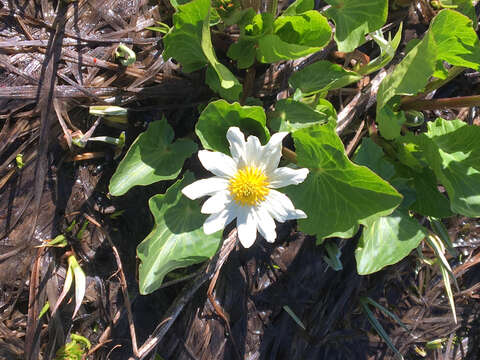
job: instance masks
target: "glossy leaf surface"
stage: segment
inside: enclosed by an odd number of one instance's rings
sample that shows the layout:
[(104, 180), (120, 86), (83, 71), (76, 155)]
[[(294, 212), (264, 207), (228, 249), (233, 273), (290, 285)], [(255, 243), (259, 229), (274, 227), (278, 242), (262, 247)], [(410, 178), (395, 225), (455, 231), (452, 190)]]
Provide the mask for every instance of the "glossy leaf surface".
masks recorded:
[(178, 176), (182, 168), (185, 159), (189, 157), (197, 150), (197, 146), (193, 141), (186, 139), (179, 139), (173, 142), (174, 134), (172, 129), (165, 119), (152, 122), (144, 133), (140, 134), (131, 146), (124, 158), (120, 163), (116, 171), (110, 180), (109, 189), (110, 193), (115, 196), (119, 196), (125, 194), (128, 190), (137, 185), (149, 185), (158, 181), (174, 179)]
[(378, 218), (372, 221), (367, 221), (355, 253), (357, 264), (357, 270), (359, 274), (364, 275), (376, 272), (388, 265), (394, 264), (406, 257), (410, 252), (418, 246), (420, 242), (426, 235), (426, 230), (421, 227), (416, 219), (412, 219), (403, 211), (396, 210), (393, 214)]
[(460, 214), (471, 217), (480, 217), (480, 143), (480, 127), (468, 125), (459, 120), (448, 121), (440, 118), (434, 122), (428, 124), (428, 132), (416, 137), (416, 142), (424, 152), (424, 155), (439, 181), (446, 189), (450, 200), (451, 210)]
[(141, 262), (139, 269), (139, 288), (141, 294), (149, 294), (160, 287), (165, 276), (169, 271), (202, 262), (214, 255), (222, 239), (222, 231), (211, 235), (205, 235), (202, 226), (207, 216), (200, 213), (200, 207), (197, 201), (192, 201), (181, 194), (181, 189), (195, 180), (192, 174), (187, 172), (182, 180), (178, 181), (168, 189), (166, 193), (153, 196), (149, 201), (149, 207), (154, 217), (155, 223), (153, 230), (137, 247), (137, 255)]
[(326, 15), (334, 20), (336, 28), (335, 37), (339, 51), (346, 52), (350, 52), (365, 42), (365, 35), (382, 27), (386, 21), (388, 9), (388, 0), (326, 0), (332, 7), (326, 11)]
[(315, 93), (321, 91), (326, 91), (341, 88), (360, 80), (362, 76), (354, 72), (343, 69), (340, 65), (332, 63), (328, 61), (319, 61), (307, 66), (301, 70), (294, 73), (289, 79), (289, 84), (294, 88), (299, 88), (304, 94)]
[(297, 156), (298, 166), (309, 168), (310, 172), (306, 180), (300, 185), (287, 187), (286, 191), (291, 198), (297, 208), (301, 209), (308, 214), (308, 218), (298, 221), (299, 229), (307, 233), (317, 235), (318, 240), (328, 237), (335, 233), (350, 231), (354, 226), (374, 220), (381, 216), (388, 215), (400, 204), (402, 197), (392, 186), (366, 167), (356, 165), (349, 160), (345, 154), (343, 144), (332, 127), (318, 125), (296, 131), (293, 135)]
[(266, 125), (266, 116), (262, 107), (258, 106), (242, 106), (237, 103), (231, 104), (223, 100), (220, 100), (209, 103), (200, 116), (196, 126), (196, 133), (205, 149), (218, 151), (229, 154), (229, 148), (226, 134), (229, 127), (233, 126), (237, 126), (247, 135), (254, 135), (258, 137), (263, 144), (268, 140), (270, 135)]

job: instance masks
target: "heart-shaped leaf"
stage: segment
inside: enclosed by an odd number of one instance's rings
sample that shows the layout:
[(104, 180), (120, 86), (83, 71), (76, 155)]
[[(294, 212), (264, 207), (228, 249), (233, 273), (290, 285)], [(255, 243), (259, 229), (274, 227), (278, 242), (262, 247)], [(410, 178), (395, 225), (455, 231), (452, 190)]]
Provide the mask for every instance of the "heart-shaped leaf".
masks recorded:
[(116, 171), (110, 180), (109, 189), (110, 193), (115, 196), (119, 196), (124, 194), (135, 185), (149, 185), (156, 182), (164, 180), (175, 179), (180, 172), (186, 158), (190, 156), (197, 150), (197, 146), (193, 141), (186, 139), (179, 139), (172, 143), (174, 134), (172, 129), (165, 119), (152, 122), (144, 133), (140, 134), (131, 146), (124, 158), (120, 163)]
[(346, 52), (350, 52), (354, 50), (359, 46), (365, 42), (365, 35), (381, 28), (385, 23), (387, 19), (388, 7), (388, 0), (325, 0), (328, 4), (333, 5), (326, 11), (326, 15), (335, 22), (335, 39), (337, 43), (339, 51)]
[(269, 140), (270, 135), (266, 125), (266, 116), (262, 107), (258, 106), (242, 106), (237, 103), (230, 104), (224, 100), (218, 100), (208, 104), (201, 114), (196, 126), (196, 133), (205, 149), (218, 151), (229, 154), (229, 147), (226, 135), (228, 128), (232, 126), (237, 126), (246, 134), (258, 136), (262, 144)]
[(480, 143), (480, 126), (470, 126), (459, 120), (448, 121), (440, 118), (432, 123), (428, 123), (428, 132), (415, 137), (408, 137), (413, 141), (424, 151), (424, 155), (429, 165), (433, 170), (438, 180), (445, 188), (449, 197), (452, 211), (470, 217), (480, 217)]
[(343, 144), (333, 128), (326, 126), (317, 125), (296, 131), (293, 135), (297, 156), (298, 166), (310, 168), (310, 172), (307, 178), (302, 184), (287, 187), (286, 191), (293, 201), (297, 208), (301, 209), (308, 215), (307, 219), (299, 220), (299, 229), (307, 233), (317, 235), (318, 240), (328, 237), (335, 233), (346, 232), (359, 224), (363, 224), (389, 214), (400, 204), (402, 197), (392, 186), (366, 167), (356, 165), (350, 161), (345, 154)]
[(427, 230), (420, 226), (417, 220), (410, 218), (406, 212), (396, 210), (391, 215), (378, 218), (374, 220), (367, 221), (355, 253), (357, 264), (357, 270), (359, 274), (364, 275), (376, 272), (388, 265), (394, 264), (400, 261), (419, 245), (420, 241), (427, 235)]
[(313, 53), (322, 49), (329, 41), (331, 37), (331, 29), (326, 18), (321, 15), (316, 11), (311, 10), (294, 16), (280, 16), (275, 20), (273, 34), (268, 34), (260, 38), (258, 42), (257, 58), (260, 62), (267, 63), (271, 63), (283, 60), (294, 59)]
[(289, 84), (294, 88), (299, 88), (303, 93), (308, 94), (340, 88), (344, 87), (361, 79), (362, 76), (354, 72), (343, 69), (340, 65), (332, 63), (328, 61), (319, 61), (307, 66), (301, 70), (294, 73), (289, 79)]
[(166, 193), (153, 196), (149, 201), (149, 207), (154, 217), (155, 223), (153, 230), (137, 247), (137, 255), (141, 262), (139, 269), (139, 288), (141, 294), (149, 294), (160, 287), (165, 276), (169, 271), (202, 262), (214, 255), (222, 239), (222, 231), (209, 235), (205, 235), (202, 226), (207, 216), (200, 213), (199, 202), (190, 200), (181, 193), (182, 188), (193, 182), (194, 178), (192, 174), (187, 172), (182, 180), (178, 181), (169, 188)]
[(167, 35), (163, 38), (164, 48), (163, 56), (166, 61), (171, 57), (175, 59), (181, 63), (185, 72), (191, 72), (199, 69), (205, 66), (209, 62), (202, 49), (202, 38), (203, 24), (209, 13), (210, 5), (210, 0), (194, 0), (190, 2), (176, 7), (177, 12), (173, 16), (173, 20), (174, 26)]
[(273, 131), (285, 131), (292, 132), (302, 128), (318, 124), (323, 124), (328, 122), (330, 117), (328, 113), (316, 111), (307, 105), (301, 102), (288, 99), (282, 99), (277, 102), (275, 106), (275, 110), (271, 117), (270, 125)]

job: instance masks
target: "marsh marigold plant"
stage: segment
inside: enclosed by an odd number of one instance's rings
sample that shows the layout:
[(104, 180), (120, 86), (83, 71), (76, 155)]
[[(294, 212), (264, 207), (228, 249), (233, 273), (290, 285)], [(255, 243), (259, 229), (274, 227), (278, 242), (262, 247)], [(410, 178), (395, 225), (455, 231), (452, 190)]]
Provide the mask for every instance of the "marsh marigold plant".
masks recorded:
[(205, 196), (211, 196), (202, 206), (201, 213), (210, 214), (203, 226), (205, 234), (211, 234), (222, 229), (236, 218), (239, 239), (243, 246), (247, 248), (253, 244), (257, 235), (257, 231), (269, 242), (274, 242), (276, 238), (275, 220), (280, 222), (307, 217), (302, 210), (296, 209), (288, 197), (275, 189), (290, 185), (296, 185), (304, 181), (308, 174), (308, 169), (294, 169), (286, 167), (278, 167), (281, 156), (282, 142), (287, 133), (283, 132), (274, 134), (266, 145), (262, 146), (258, 138), (250, 135), (246, 141), (243, 133), (236, 127), (230, 127), (227, 132), (227, 137), (230, 147), (231, 156), (218, 152), (204, 150), (198, 151), (198, 156), (203, 166), (216, 176), (206, 179), (198, 180), (182, 190), (183, 194), (191, 199), (195, 199)]

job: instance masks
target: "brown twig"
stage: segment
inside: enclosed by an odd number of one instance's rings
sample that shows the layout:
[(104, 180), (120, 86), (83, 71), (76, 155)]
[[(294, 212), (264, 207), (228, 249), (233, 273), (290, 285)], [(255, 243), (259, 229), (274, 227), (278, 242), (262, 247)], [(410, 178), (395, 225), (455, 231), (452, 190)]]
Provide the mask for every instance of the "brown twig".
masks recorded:
[(110, 324), (106, 327), (104, 331), (100, 337), (98, 341), (98, 344), (91, 348), (88, 353), (87, 356), (91, 355), (99, 349), (105, 344), (111, 341), (109, 338), (110, 337), (112, 328), (116, 325), (121, 316), (123, 310), (119, 309), (116, 313)]
[(227, 330), (228, 336), (233, 344), (234, 350), (237, 360), (241, 360), (241, 356), (238, 348), (233, 336), (230, 325), (229, 320), (228, 314), (226, 314), (220, 304), (216, 301), (213, 293), (220, 271), (222, 267), (220, 266), (215, 273), (209, 285), (207, 292), (207, 296), (216, 313), (224, 322)]
[[(124, 299), (125, 307), (127, 312), (127, 316), (131, 338), (132, 346), (132, 351), (137, 358), (138, 354), (138, 347), (136, 338), (136, 334), (130, 300), (128, 296), (128, 289), (126, 280), (122, 264), (119, 253), (110, 236), (109, 235), (98, 222), (94, 221), (91, 217), (85, 214), (89, 221), (95, 224), (100, 230), (106, 238), (110, 245), (112, 249), (117, 265), (117, 271), (119, 275), (122, 292)], [(120, 310), (115, 316), (113, 322), (110, 326), (106, 328), (100, 339), (99, 344), (92, 349), (89, 354), (94, 352), (105, 343), (108, 342), (107, 339), (111, 331), (111, 325), (114, 325), (120, 317)]]
[(346, 149), (346, 153), (348, 157), (350, 157), (365, 133), (364, 126), (365, 128), (365, 121), (362, 121), (356, 132), (355, 136), (354, 137), (349, 143)]
[(386, 70), (382, 69), (372, 80), (369, 85), (357, 94), (338, 114), (336, 132), (340, 135), (356, 117), (359, 114), (366, 112), (369, 108), (375, 104), (377, 94), (380, 84), (387, 74)]
[(451, 98), (433, 99), (418, 99), (411, 101), (406, 101), (400, 105), (400, 110), (435, 110), (455, 108), (460, 108), (469, 107), (480, 106), (480, 95), (474, 95), (472, 96), (467, 96)]
[(26, 334), (25, 341), (25, 359), (36, 359), (38, 356), (39, 346), (38, 317), (40, 309), (38, 301), (40, 273), (40, 264), (45, 248), (39, 248), (31, 271), (30, 281), (28, 313)]
[(117, 249), (113, 243), (109, 235), (104, 230), (103, 232), (107, 239), (111, 247), (114, 254), (119, 272), (120, 282), (124, 299), (128, 319), (131, 338), (133, 355), (134, 354), (137, 358), (138, 354), (138, 349), (135, 329), (131, 307), (130, 298), (129, 300), (127, 284), (122, 264), (119, 253)]

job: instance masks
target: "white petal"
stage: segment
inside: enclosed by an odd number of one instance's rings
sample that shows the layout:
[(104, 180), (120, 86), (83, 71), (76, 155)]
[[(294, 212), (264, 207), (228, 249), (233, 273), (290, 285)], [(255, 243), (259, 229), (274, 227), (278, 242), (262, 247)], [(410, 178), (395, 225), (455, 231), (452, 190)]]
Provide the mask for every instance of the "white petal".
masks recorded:
[(207, 200), (206, 200), (201, 209), (201, 212), (205, 214), (211, 214), (219, 212), (226, 208), (226, 207), (232, 200), (229, 192), (230, 191), (227, 190), (218, 192), (211, 197)]
[(227, 190), (229, 184), (228, 180), (218, 177), (210, 177), (212, 178), (198, 180), (182, 189), (182, 193), (189, 198), (193, 200), (207, 195), (211, 195), (219, 191)]
[(257, 221), (257, 227), (260, 234), (264, 237), (267, 242), (273, 243), (276, 238), (276, 233), (275, 229), (276, 227), (275, 222), (272, 217), (264, 207), (260, 206), (256, 211)]
[(220, 177), (229, 178), (234, 176), (237, 170), (237, 166), (235, 162), (231, 157), (219, 152), (215, 152), (204, 150), (198, 151), (198, 156), (204, 168), (211, 172), (215, 175)]
[(306, 214), (301, 210), (295, 209), (293, 204), (289, 198), (285, 195), (277, 191), (272, 189), (267, 196), (265, 200), (262, 204), (265, 208), (277, 221), (282, 222), (289, 220), (297, 219), (302, 218), (307, 218)]
[(253, 210), (253, 208), (249, 207), (240, 207), (241, 210), (238, 215), (237, 222), (238, 236), (241, 243), (245, 248), (249, 248), (255, 241), (257, 233), (257, 226), (255, 216)]
[(278, 188), (290, 185), (297, 185), (303, 182), (307, 176), (309, 172), (309, 170), (305, 168), (299, 169), (293, 169), (286, 167), (276, 168), (270, 175), (269, 178), (269, 187), (274, 188)]
[(203, 226), (204, 234), (208, 235), (212, 234), (222, 229), (235, 218), (236, 214), (229, 208), (227, 208), (222, 211), (218, 213), (210, 215), (206, 220)]
[(288, 216), (287, 220), (302, 219), (308, 218), (305, 212), (299, 209), (295, 209), (294, 211), (289, 212), (289, 216)]
[(263, 149), (261, 157), (262, 157), (262, 161), (266, 164), (265, 170), (268, 175), (275, 170), (278, 166), (282, 153), (282, 142), (284, 138), (288, 133), (286, 132), (280, 132), (273, 135)]
[[(244, 135), (238, 127), (230, 127), (227, 132), (227, 139), (230, 145), (230, 152), (234, 161), (238, 164), (237, 165), (245, 159), (245, 150), (246, 144)], [(241, 164), (241, 167), (245, 166), (245, 164)]]
[(258, 137), (252, 135), (248, 137), (246, 144), (245, 153), (245, 157), (246, 165), (254, 166), (256, 167), (263, 163), (262, 154), (262, 147)]

